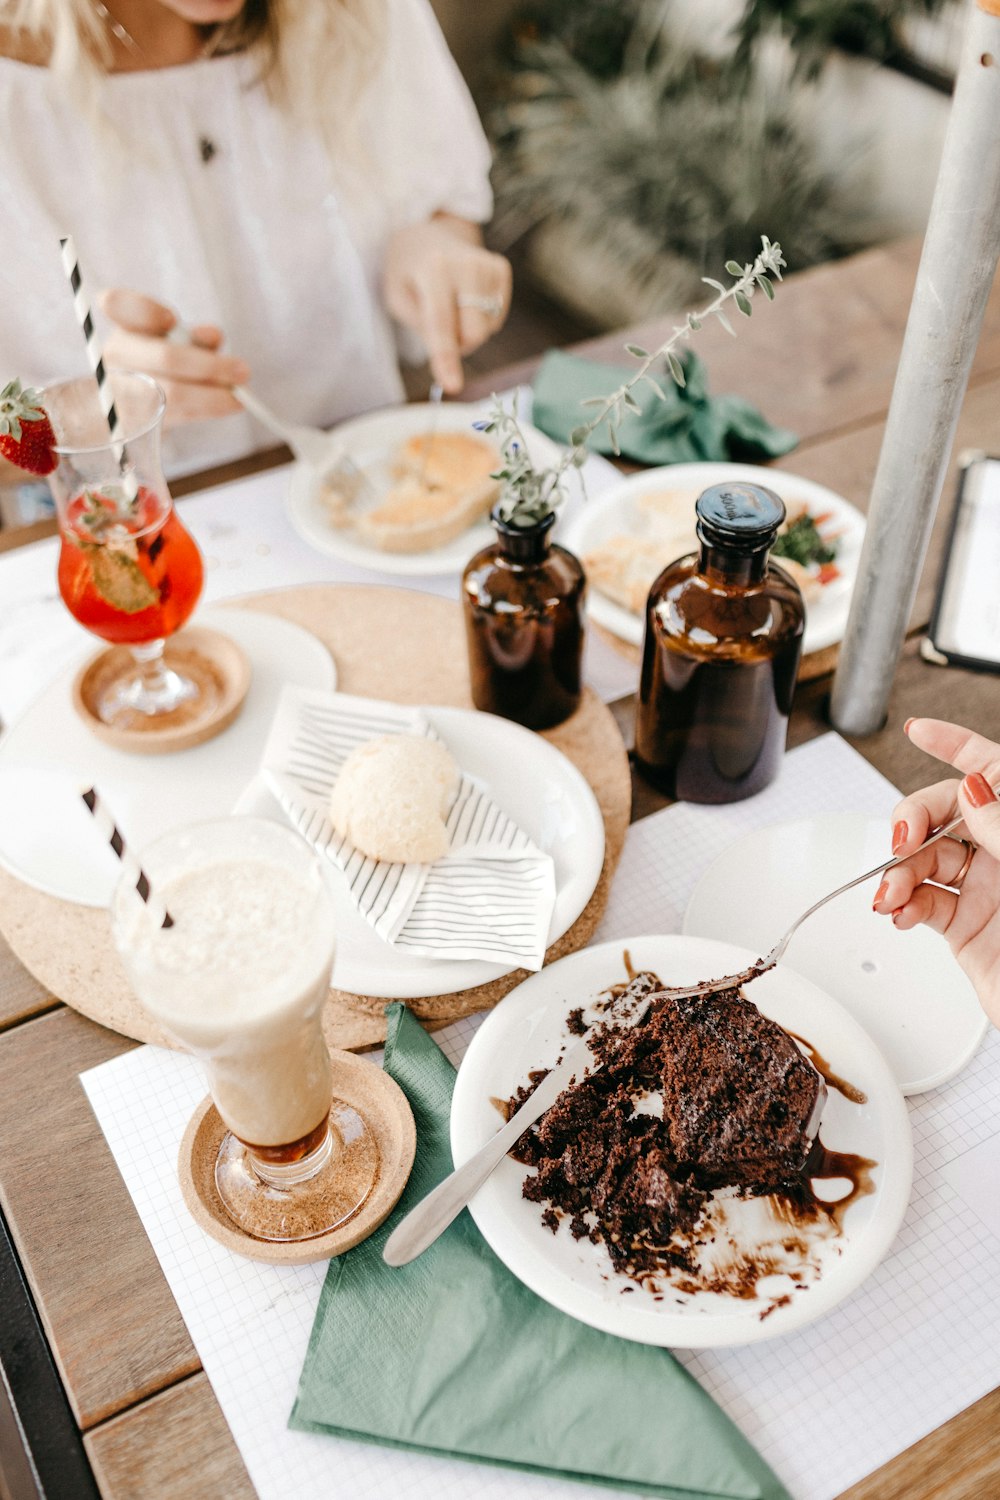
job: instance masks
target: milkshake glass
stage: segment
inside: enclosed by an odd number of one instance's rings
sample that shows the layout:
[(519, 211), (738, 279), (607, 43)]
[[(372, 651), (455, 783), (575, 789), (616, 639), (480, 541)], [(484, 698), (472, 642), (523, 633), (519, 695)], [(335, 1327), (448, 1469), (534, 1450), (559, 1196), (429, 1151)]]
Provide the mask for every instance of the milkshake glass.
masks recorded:
[(144, 905), (127, 879), (118, 884), (111, 907), (114, 940), (139, 1003), (171, 1038), (198, 1057), (206, 1069), (212, 1100), (228, 1129), (215, 1166), (216, 1185), (228, 1215), (245, 1231), (261, 1239), (286, 1241), (314, 1237), (347, 1221), (366, 1199), (378, 1174), (378, 1150), (366, 1122), (351, 1106), (332, 1098), (331, 1064), (321, 1025), (334, 955), (334, 909), (321, 860), (294, 831), (265, 819), (232, 817), (175, 831), (142, 850), (142, 864), (157, 898), (174, 919), (170, 927), (159, 926), (154, 904)]

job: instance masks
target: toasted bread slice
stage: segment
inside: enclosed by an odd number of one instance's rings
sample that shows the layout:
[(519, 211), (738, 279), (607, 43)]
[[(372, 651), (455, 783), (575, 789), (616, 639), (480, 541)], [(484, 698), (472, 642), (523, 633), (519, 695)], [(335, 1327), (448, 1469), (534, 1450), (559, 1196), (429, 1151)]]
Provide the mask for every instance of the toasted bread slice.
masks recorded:
[(499, 483), (488, 478), (460, 491), (449, 488), (434, 488), (409, 476), (389, 490), (379, 505), (356, 516), (353, 527), (359, 539), (381, 550), (400, 553), (421, 552), (444, 545), (487, 513), (499, 490)]
[(498, 465), (498, 454), (494, 445), (487, 440), (474, 434), (461, 432), (418, 433), (400, 445), (394, 467), (397, 476), (415, 476), (430, 487), (460, 491), (482, 484)]

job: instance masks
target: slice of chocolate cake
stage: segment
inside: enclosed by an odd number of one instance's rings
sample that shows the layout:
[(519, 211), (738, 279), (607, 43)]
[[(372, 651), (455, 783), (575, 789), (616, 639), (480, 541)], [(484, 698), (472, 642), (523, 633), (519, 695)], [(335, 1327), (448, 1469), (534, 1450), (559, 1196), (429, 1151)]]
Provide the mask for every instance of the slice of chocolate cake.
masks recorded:
[(753, 1193), (770, 1192), (789, 1183), (801, 1171), (810, 1143), (807, 1135), (822, 1083), (819, 1075), (781, 1026), (766, 1017), (737, 990), (668, 1001), (655, 1019), (662, 1041), (664, 1119), (672, 1155), (679, 1171), (707, 1188), (736, 1186)]

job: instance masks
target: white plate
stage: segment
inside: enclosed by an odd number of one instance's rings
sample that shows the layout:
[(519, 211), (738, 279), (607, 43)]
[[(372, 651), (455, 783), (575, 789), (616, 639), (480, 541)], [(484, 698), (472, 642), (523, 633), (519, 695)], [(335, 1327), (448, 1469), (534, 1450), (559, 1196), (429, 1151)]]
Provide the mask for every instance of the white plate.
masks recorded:
[[(667, 489), (692, 491), (692, 539), (694, 535), (694, 500), (700, 492), (711, 485), (738, 479), (761, 484), (777, 492), (790, 508), (796, 501), (804, 501), (813, 515), (830, 512), (829, 530), (839, 532), (836, 562), (842, 576), (825, 586), (820, 600), (808, 604), (803, 652), (819, 651), (842, 640), (865, 529), (865, 519), (855, 507), (834, 492), (817, 483), (781, 470), (751, 465), (719, 462), (680, 464), (656, 468), (631, 476), (584, 508), (568, 527), (562, 543), (582, 558), (592, 548), (616, 535), (639, 529), (636, 501), (642, 496)], [(608, 598), (592, 585), (587, 599), (590, 618), (620, 638), (635, 645), (642, 644), (644, 619)]]
[[(821, 1279), (804, 1291), (782, 1277), (790, 1300), (760, 1319), (773, 1297), (745, 1301), (717, 1293), (671, 1294), (658, 1303), (649, 1292), (613, 1272), (605, 1248), (572, 1238), (565, 1220), (554, 1234), (541, 1224), (541, 1208), (524, 1200), (520, 1190), (528, 1168), (507, 1157), (472, 1201), (471, 1212), (484, 1237), (510, 1270), (539, 1296), (582, 1322), (626, 1338), (655, 1345), (697, 1348), (746, 1344), (776, 1337), (826, 1314), (870, 1274), (891, 1246), (907, 1207), (912, 1171), (912, 1142), (907, 1109), (885, 1063), (871, 1039), (835, 1001), (797, 975), (779, 969), (754, 982), (755, 1000), (764, 1013), (808, 1039), (828, 1061), (833, 1071), (864, 1090), (866, 1104), (851, 1104), (831, 1088), (820, 1131), (826, 1146), (875, 1159), (874, 1193), (857, 1201), (846, 1211), (843, 1236), (827, 1243)], [(492, 1097), (507, 1098), (533, 1069), (552, 1065), (567, 1038), (564, 1023), (568, 1011), (597, 997), (606, 986), (625, 978), (623, 951), (627, 949), (636, 968), (654, 970), (665, 984), (684, 983), (741, 967), (755, 955), (731, 945), (678, 936), (648, 936), (602, 944), (573, 954), (526, 980), (490, 1014), (476, 1034), (459, 1071), (452, 1107), (451, 1135), (454, 1160), (458, 1166), (494, 1134), (500, 1121)]]
[[(501, 717), (462, 709), (426, 706), (421, 709), (464, 771), (488, 786), (495, 800), (554, 862), (556, 896), (546, 945), (556, 941), (581, 914), (596, 887), (604, 859), (604, 823), (595, 795), (584, 777), (562, 753), (539, 736)], [(351, 993), (403, 999), (447, 994), (489, 982), (508, 973), (512, 967), (479, 960), (450, 960), (419, 957), (383, 942), (353, 907), (342, 872), (331, 866), (338, 932), (332, 984)], [(239, 812), (284, 818), (279, 805), (261, 779), (256, 779), (236, 804)]]
[[(318, 494), (315, 469), (299, 462), (291, 470), (286, 500), (288, 515), (299, 536), (319, 551), (384, 574), (419, 576), (459, 574), (476, 551), (493, 541), (493, 528), (485, 521), (469, 528), (443, 546), (416, 553), (392, 553), (369, 546), (331, 524)], [(443, 403), (438, 408), (430, 404), (413, 404), (371, 412), (333, 428), (358, 466), (386, 460), (401, 443), (417, 434), (433, 430), (444, 432), (470, 432), (474, 423), (488, 416), (492, 403)], [(521, 423), (529, 452), (537, 467), (548, 467), (557, 464), (564, 450), (528, 423)], [(491, 436), (483, 434), (487, 442), (496, 442)]]
[(17, 877), (45, 893), (88, 906), (107, 906), (120, 868), (111, 851), (99, 837), (79, 798), (81, 788), (96, 784), (135, 849), (181, 824), (219, 816), (230, 810), (234, 797), (256, 770), (282, 687), (289, 683), (312, 689), (333, 689), (337, 675), (330, 654), (315, 636), (286, 620), (262, 612), (216, 608), (197, 613), (196, 621), (231, 636), (246, 651), (252, 667), (251, 685), (241, 712), (233, 724), (212, 740), (191, 749), (164, 755), (131, 755), (96, 740), (73, 709), (69, 690), (80, 663), (60, 674), (0, 739), (0, 863)]
[[(783, 963), (829, 991), (865, 1028), (882, 1051), (904, 1095), (937, 1087), (955, 1075), (971, 1058), (989, 1026), (972, 986), (941, 937), (923, 926), (905, 933), (871, 910), (877, 879), (844, 894), (812, 916), (792, 940)], [(769, 950), (802, 911), (814, 900), (888, 858), (886, 821), (857, 814), (832, 814), (770, 826), (734, 842), (705, 872), (691, 896), (682, 927), (686, 934), (732, 941), (760, 953)]]

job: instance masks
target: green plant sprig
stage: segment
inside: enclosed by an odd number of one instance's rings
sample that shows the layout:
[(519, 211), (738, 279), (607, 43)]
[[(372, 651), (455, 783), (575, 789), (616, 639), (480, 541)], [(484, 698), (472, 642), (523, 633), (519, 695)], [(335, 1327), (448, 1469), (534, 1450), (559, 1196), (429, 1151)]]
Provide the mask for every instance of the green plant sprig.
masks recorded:
[(642, 411), (632, 392), (641, 381), (648, 385), (662, 402), (667, 400), (663, 390), (650, 371), (661, 358), (677, 386), (685, 386), (684, 370), (674, 350), (714, 316), (731, 335), (736, 332), (726, 315), (726, 304), (730, 302), (747, 318), (753, 313), (751, 299), (759, 287), (769, 302), (776, 295), (770, 277), (781, 280), (781, 270), (786, 264), (779, 244), (762, 235), (762, 248), (752, 263), (726, 262), (726, 271), (734, 279), (728, 287), (711, 277), (701, 279), (717, 293), (705, 307), (688, 315), (657, 348), (650, 352), (635, 344), (626, 344), (626, 351), (639, 361), (636, 370), (609, 396), (588, 398), (580, 404), (597, 409), (589, 421), (572, 430), (569, 446), (556, 468), (535, 469), (515, 410), (508, 410), (496, 394), (488, 419), (476, 427), (498, 438), (503, 463), (494, 476), (503, 484), (498, 510), (504, 522), (525, 528), (538, 523), (562, 504), (566, 497), (563, 479), (570, 467), (582, 467), (587, 457), (586, 440), (607, 420), (611, 450), (620, 456), (619, 426), (627, 413), (638, 414)]

